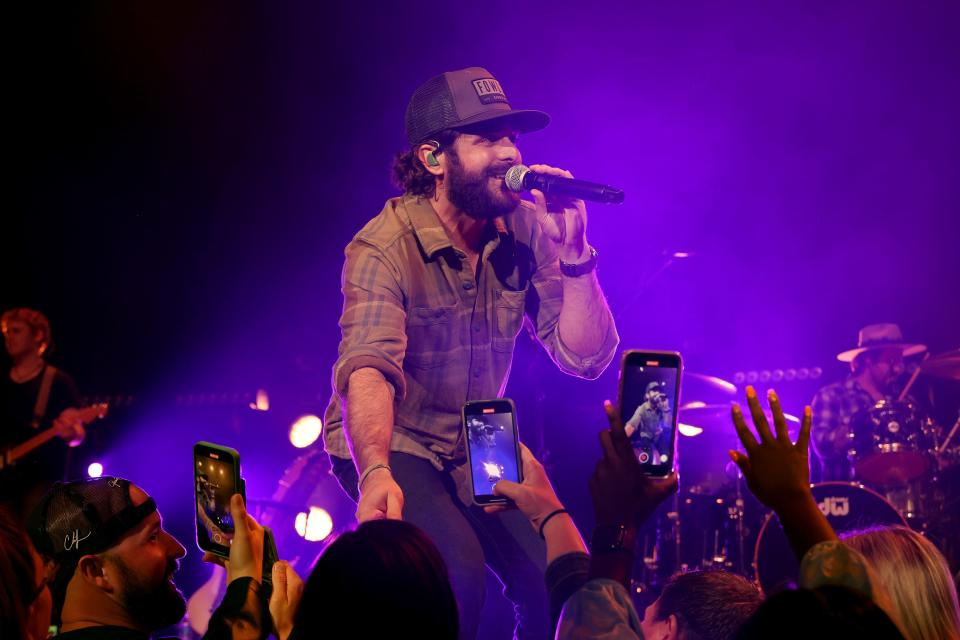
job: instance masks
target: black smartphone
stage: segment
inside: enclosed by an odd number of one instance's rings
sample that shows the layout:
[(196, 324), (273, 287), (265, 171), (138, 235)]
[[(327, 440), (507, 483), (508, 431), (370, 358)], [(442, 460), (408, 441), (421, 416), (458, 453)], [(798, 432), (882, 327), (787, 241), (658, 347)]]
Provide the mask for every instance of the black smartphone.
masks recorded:
[(620, 374), (619, 399), (620, 413), (625, 425), (626, 433), (645, 473), (652, 476), (666, 476), (674, 469), (678, 420), (677, 410), (679, 406), (682, 371), (682, 358), (679, 352), (669, 352), (628, 350), (623, 355)]
[(195, 501), (197, 541), (199, 547), (203, 550), (212, 552), (223, 557), (229, 557), (229, 552), (234, 532), (234, 524), (230, 509), (230, 499), (236, 493), (240, 493), (246, 499), (243, 481), (240, 474), (240, 455), (235, 449), (203, 441), (196, 443), (194, 449)]
[(516, 412), (514, 404), (509, 398), (466, 402), (462, 410), (462, 420), (474, 502), (478, 505), (505, 504), (507, 499), (493, 494), (493, 486), (501, 479), (522, 482), (522, 468), (516, 424)]

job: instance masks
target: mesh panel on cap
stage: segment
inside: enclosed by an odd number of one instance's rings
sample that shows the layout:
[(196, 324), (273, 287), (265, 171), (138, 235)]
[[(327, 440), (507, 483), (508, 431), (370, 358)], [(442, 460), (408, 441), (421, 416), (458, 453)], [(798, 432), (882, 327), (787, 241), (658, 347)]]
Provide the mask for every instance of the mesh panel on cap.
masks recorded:
[(125, 479), (105, 477), (101, 478), (55, 485), (43, 506), (42, 522), (44, 543), (55, 555), (65, 553), (95, 553), (102, 550), (100, 537), (101, 525), (132, 504), (129, 493), (130, 483)]
[(405, 122), (407, 138), (410, 145), (418, 144), (433, 134), (448, 127), (448, 123), (454, 123), (459, 119), (451, 92), (445, 76), (439, 75), (424, 83), (415, 91), (408, 104), (405, 117)]

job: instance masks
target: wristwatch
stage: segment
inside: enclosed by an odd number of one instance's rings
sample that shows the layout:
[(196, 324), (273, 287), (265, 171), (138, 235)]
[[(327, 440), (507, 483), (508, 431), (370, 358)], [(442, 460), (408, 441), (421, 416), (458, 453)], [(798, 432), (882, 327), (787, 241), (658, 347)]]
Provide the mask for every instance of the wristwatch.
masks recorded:
[(589, 258), (584, 262), (577, 264), (570, 264), (560, 260), (560, 270), (563, 275), (569, 277), (577, 277), (585, 275), (595, 270), (597, 265), (598, 257), (597, 251), (591, 246), (589, 248)]
[(624, 551), (633, 553), (637, 535), (637, 529), (623, 525), (615, 525), (613, 526), (598, 526), (594, 529), (591, 541), (591, 551), (594, 553), (606, 553), (618, 551)]

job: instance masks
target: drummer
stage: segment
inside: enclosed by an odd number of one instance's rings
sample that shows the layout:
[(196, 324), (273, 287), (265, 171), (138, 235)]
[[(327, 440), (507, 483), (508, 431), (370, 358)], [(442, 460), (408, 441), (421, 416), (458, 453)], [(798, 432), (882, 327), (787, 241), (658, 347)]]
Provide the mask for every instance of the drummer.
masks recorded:
[(813, 417), (812, 432), (814, 446), (822, 466), (822, 480), (848, 481), (852, 479), (852, 469), (846, 454), (851, 445), (850, 423), (855, 414), (869, 409), (882, 400), (892, 400), (897, 393), (897, 378), (904, 372), (904, 358), (925, 352), (926, 345), (906, 343), (899, 327), (894, 323), (868, 325), (859, 331), (858, 347), (838, 354), (837, 359), (850, 364), (851, 373), (845, 380), (821, 388), (815, 395), (812, 402)]

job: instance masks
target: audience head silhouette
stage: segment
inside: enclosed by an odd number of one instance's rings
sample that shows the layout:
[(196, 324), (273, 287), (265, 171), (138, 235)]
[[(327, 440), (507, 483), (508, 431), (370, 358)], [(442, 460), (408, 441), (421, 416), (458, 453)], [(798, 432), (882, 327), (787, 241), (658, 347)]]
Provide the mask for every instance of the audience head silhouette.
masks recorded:
[(674, 576), (665, 586), (659, 598), (647, 608), (641, 626), (645, 640), (727, 640), (734, 637), (741, 626), (756, 610), (762, 602), (762, 597), (756, 586), (742, 576), (723, 571), (693, 571)]
[[(374, 637), (382, 633), (394, 637), (456, 638), (459, 628), (457, 607), (445, 564), (433, 542), (418, 528), (411, 524), (396, 520), (377, 520), (361, 524), (355, 531), (343, 534), (330, 544), (318, 559), (306, 583), (295, 621), (295, 628), (302, 637), (345, 637), (356, 635)], [(370, 615), (344, 617), (343, 612), (355, 609), (359, 602)]]

